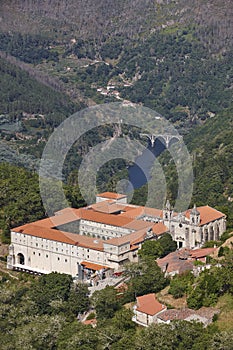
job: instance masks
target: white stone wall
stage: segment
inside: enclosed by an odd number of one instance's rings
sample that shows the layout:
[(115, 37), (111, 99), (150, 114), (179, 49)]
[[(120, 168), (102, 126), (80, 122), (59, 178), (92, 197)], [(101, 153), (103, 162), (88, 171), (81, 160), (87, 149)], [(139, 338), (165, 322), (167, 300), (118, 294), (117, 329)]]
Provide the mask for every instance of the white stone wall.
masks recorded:
[[(137, 253), (134, 257), (130, 249), (130, 245), (129, 243), (119, 246), (104, 244), (104, 251), (87, 248), (37, 237), (29, 235), (24, 235), (23, 233), (11, 232), (11, 247), (9, 256), (12, 256), (12, 263), (14, 267), (19, 267), (34, 271), (37, 271), (43, 273), (47, 273), (55, 271), (62, 273), (66, 273), (75, 276), (78, 274), (78, 264), (84, 261), (101, 265), (107, 266), (119, 271), (126, 260), (137, 261)], [(24, 265), (20, 266), (17, 256), (21, 253), (24, 257)]]
[(13, 250), (13, 266), (17, 266), (19, 262), (17, 258), (18, 254), (23, 254), (24, 258), (24, 265), (21, 266), (22, 268), (35, 270), (39, 272), (44, 272), (44, 273), (56, 271), (62, 273), (72, 274), (72, 276), (76, 276), (78, 272), (78, 265), (83, 261), (88, 261), (94, 263), (111, 267), (106, 257), (106, 254), (102, 251), (87, 248), (59, 242), (45, 239), (20, 233), (12, 232), (11, 235), (11, 239)]
[(123, 236), (132, 232), (132, 230), (123, 227), (119, 227), (90, 221), (81, 219), (80, 222), (80, 234), (83, 235), (88, 235), (102, 239), (106, 240), (110, 238), (114, 238)]

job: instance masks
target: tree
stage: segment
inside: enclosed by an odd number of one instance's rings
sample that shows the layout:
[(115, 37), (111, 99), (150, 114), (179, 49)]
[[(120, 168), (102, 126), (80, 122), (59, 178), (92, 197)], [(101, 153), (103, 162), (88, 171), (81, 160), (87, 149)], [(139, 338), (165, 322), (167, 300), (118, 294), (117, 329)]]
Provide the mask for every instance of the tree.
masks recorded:
[(231, 350), (232, 348), (233, 331), (228, 332), (224, 331), (223, 332), (214, 334), (214, 335), (210, 341), (208, 348), (208, 350), (216, 350), (214, 349), (223, 350)]
[(170, 253), (176, 250), (177, 248), (177, 243), (173, 240), (171, 235), (169, 233), (165, 233), (159, 240), (159, 242), (163, 250), (162, 257), (165, 256)]
[(113, 326), (117, 329), (121, 330), (122, 331), (126, 331), (130, 329), (135, 329), (136, 327), (136, 326), (135, 322), (132, 321), (132, 317), (133, 315), (132, 311), (123, 307), (123, 308), (117, 311), (114, 316), (112, 320)]
[(72, 285), (67, 302), (67, 309), (71, 314), (76, 316), (80, 313), (87, 311), (90, 305), (89, 294), (88, 288), (86, 284), (80, 282)]
[(124, 296), (124, 301), (130, 301), (135, 300), (135, 297), (138, 296), (149, 293), (155, 293), (161, 290), (167, 285), (168, 281), (164, 276), (156, 261), (152, 258), (146, 258), (142, 259), (139, 263), (127, 265), (126, 274), (131, 277), (128, 283), (128, 288)]
[(190, 272), (183, 274), (174, 276), (171, 281), (170, 284), (169, 292), (174, 298), (178, 298), (182, 297), (185, 293), (187, 293), (191, 286), (194, 280), (194, 277), (192, 273)]
[(13, 338), (11, 342), (15, 349), (25, 348), (32, 349), (54, 349), (56, 346), (58, 336), (63, 327), (64, 323), (64, 318), (61, 316), (56, 315), (56, 316), (41, 315), (36, 317), (28, 323), (23, 324), (15, 330), (14, 329), (14, 334)]
[[(57, 273), (58, 272), (53, 272), (46, 275), (40, 276), (33, 286), (31, 297), (35, 304), (37, 309), (38, 314), (51, 314), (53, 311), (53, 302), (58, 302), (68, 301), (70, 294), (70, 290), (72, 283), (72, 278), (70, 275)], [(54, 304), (55, 308), (57, 307), (57, 304)]]
[(150, 240), (148, 240), (144, 242), (141, 249), (139, 250), (138, 254), (141, 258), (145, 257), (150, 257), (155, 259), (163, 255), (164, 251), (160, 243), (160, 241)]
[(113, 317), (116, 311), (120, 309), (121, 305), (119, 300), (117, 297), (117, 292), (115, 288), (110, 286), (107, 286), (107, 287), (99, 291), (95, 291), (91, 299), (92, 299), (92, 303), (96, 311), (97, 319), (108, 319)]

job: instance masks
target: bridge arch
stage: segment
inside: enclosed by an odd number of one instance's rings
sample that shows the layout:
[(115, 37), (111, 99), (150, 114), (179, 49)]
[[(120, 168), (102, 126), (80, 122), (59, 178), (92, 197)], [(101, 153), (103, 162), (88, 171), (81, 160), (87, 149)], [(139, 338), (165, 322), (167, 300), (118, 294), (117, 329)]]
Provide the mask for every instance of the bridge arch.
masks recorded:
[(165, 134), (147, 134), (141, 133), (140, 136), (148, 138), (150, 142), (152, 147), (154, 147), (156, 139), (157, 139), (165, 145), (167, 149), (174, 143), (181, 140), (183, 138), (179, 135)]

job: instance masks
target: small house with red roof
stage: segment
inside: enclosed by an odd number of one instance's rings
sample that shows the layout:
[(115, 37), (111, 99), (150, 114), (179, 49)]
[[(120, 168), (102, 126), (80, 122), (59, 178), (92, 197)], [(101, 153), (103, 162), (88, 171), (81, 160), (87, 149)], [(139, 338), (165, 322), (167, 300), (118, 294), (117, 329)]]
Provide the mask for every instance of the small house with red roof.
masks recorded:
[(140, 325), (144, 326), (148, 326), (153, 323), (157, 322), (157, 317), (163, 312), (167, 309), (167, 307), (159, 302), (156, 298), (156, 295), (153, 293), (149, 293), (151, 294), (144, 295), (136, 298), (137, 302), (137, 303), (134, 308), (134, 314), (135, 314), (132, 320)]

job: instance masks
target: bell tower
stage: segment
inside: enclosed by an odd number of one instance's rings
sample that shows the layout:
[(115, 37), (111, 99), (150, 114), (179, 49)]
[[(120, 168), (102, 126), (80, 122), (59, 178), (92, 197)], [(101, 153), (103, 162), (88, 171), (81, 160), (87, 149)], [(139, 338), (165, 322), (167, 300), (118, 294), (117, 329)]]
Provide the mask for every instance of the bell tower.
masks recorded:
[(195, 203), (194, 206), (192, 210), (190, 212), (190, 221), (191, 225), (195, 225), (196, 226), (200, 224), (200, 212), (197, 210), (196, 205)]
[(165, 206), (163, 210), (163, 220), (168, 221), (170, 221), (172, 219), (173, 211), (171, 207), (171, 205), (169, 201), (170, 200), (167, 200)]

